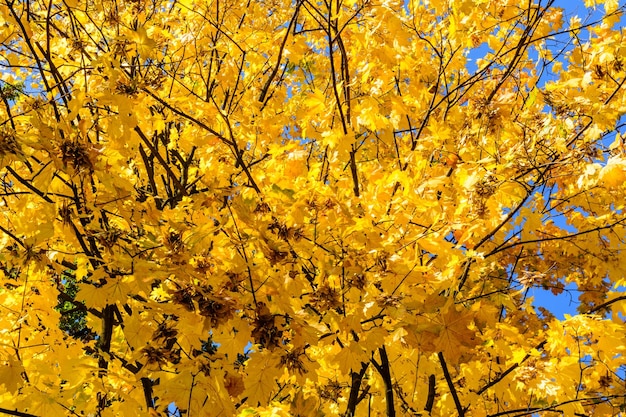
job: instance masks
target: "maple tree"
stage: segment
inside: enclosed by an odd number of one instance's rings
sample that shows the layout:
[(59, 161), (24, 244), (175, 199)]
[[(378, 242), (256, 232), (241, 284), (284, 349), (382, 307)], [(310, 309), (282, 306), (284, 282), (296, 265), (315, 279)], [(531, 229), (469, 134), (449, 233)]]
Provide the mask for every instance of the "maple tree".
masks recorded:
[[(624, 12), (616, 0), (587, 1), (575, 17), (548, 0), (406, 0), (173, 0), (0, 0), (0, 413), (17, 416), (114, 416), (118, 415), (239, 416), (445, 416), (616, 415), (626, 410), (625, 275), (626, 139), (623, 134), (626, 105), (626, 41), (619, 24)], [(533, 287), (566, 294), (575, 285), (579, 313), (561, 320), (532, 302)]]

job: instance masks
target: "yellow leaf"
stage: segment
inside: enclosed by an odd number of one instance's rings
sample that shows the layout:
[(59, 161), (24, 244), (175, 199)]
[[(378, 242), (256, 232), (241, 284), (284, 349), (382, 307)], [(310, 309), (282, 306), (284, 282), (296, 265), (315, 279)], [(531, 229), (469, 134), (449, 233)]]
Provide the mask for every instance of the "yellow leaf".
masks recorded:
[(0, 385), (4, 385), (6, 390), (11, 393), (14, 393), (17, 389), (23, 385), (24, 381), (22, 375), (24, 371), (24, 368), (21, 362), (14, 356), (16, 355), (9, 354), (8, 359), (0, 361)]
[(303, 392), (300, 391), (295, 394), (294, 398), (291, 403), (290, 407), (290, 411), (292, 416), (313, 416), (320, 415), (320, 411), (319, 409), (318, 402), (314, 396), (310, 396), (306, 397)]
[(314, 114), (321, 113), (325, 112), (330, 104), (325, 95), (320, 89), (316, 89), (314, 90), (306, 96), (308, 97), (304, 99), (304, 103), (307, 107), (310, 112)]
[(250, 332), (245, 324), (245, 321), (238, 319), (229, 320), (229, 326), (224, 326), (219, 333), (214, 334), (213, 339), (219, 346), (218, 350), (222, 354), (226, 355), (229, 359), (236, 360), (238, 354), (243, 354), (246, 346), (250, 344), (251, 336)]
[(276, 379), (283, 372), (279, 367), (279, 359), (273, 356), (270, 351), (265, 350), (261, 352), (255, 352), (250, 355), (250, 359), (246, 363), (247, 376), (244, 381), (246, 390), (243, 395), (248, 397), (248, 404), (255, 406), (259, 403), (264, 405), (269, 401), (270, 397), (276, 386)]
[(152, 56), (153, 52), (157, 45), (155, 41), (149, 37), (146, 28), (142, 26), (138, 28), (133, 34), (133, 39), (136, 43), (138, 52), (142, 57), (147, 58)]
[(612, 188), (615, 187), (619, 187), (623, 186), (626, 182), (626, 159), (619, 157), (613, 157), (615, 158), (610, 158), (606, 165), (600, 170), (600, 178), (603, 183), (607, 186)]
[(132, 316), (128, 316), (124, 321), (124, 333), (126, 341), (129, 345), (135, 349), (140, 349), (146, 346), (151, 339), (155, 329), (155, 326), (152, 321), (148, 320), (140, 314), (133, 314)]
[(347, 346), (345, 346), (335, 355), (334, 360), (338, 363), (340, 372), (345, 375), (348, 375), (351, 371), (358, 372), (361, 368), (361, 362), (367, 362), (369, 358), (367, 352), (356, 342), (352, 342)]

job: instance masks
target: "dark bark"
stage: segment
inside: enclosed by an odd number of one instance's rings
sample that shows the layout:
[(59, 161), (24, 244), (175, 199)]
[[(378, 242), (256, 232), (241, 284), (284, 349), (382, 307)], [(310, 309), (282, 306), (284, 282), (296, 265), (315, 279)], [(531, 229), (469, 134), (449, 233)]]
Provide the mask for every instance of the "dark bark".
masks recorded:
[(387, 417), (395, 417), (394, 394), (390, 371), (390, 366), (388, 358), (385, 347), (384, 346), (378, 349), (381, 360), (381, 364), (377, 363), (373, 357), (371, 362), (377, 370), (383, 379), (385, 386), (386, 412)]
[(443, 372), (454, 401), (459, 417), (465, 417), (465, 410), (462, 406), (459, 399), (458, 394), (455, 387), (450, 374), (442, 352), (439, 352), (438, 355), (439, 360), (442, 367)]
[(351, 388), (347, 408), (344, 417), (351, 417), (355, 415), (356, 406), (364, 398), (359, 395), (362, 380), (369, 365), (369, 363), (362, 363), (362, 366), (360, 372), (351, 372)]
[(435, 384), (436, 380), (434, 373), (429, 376), (429, 387), (426, 405), (425, 404), (424, 410), (431, 414), (432, 410), (436, 393), (436, 388)]

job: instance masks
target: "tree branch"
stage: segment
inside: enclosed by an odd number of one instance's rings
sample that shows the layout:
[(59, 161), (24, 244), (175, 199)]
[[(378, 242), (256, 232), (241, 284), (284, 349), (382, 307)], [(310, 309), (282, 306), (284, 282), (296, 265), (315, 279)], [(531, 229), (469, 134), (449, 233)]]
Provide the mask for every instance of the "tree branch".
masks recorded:
[[(598, 404), (603, 402), (607, 402), (612, 399), (622, 399), (626, 397), (625, 395), (609, 395), (611, 396), (600, 397), (596, 398), (592, 397), (571, 399), (544, 407), (532, 407), (521, 409), (516, 409), (504, 411), (488, 415), (488, 417), (499, 417), (514, 414), (516, 415), (513, 417), (521, 417), (531, 415), (535, 415), (539, 412), (544, 411), (556, 411), (558, 407), (569, 404), (579, 402), (589, 402), (589, 404)], [(580, 416), (585, 417), (587, 414), (577, 414), (576, 412), (575, 416)], [(561, 413), (563, 415), (562, 410)]]
[(271, 83), (275, 77), (278, 71), (282, 59), (282, 55), (288, 38), (292, 28), (297, 18), (301, 2), (299, 0), (296, 5), (296, 8), (281, 44), (279, 48), (277, 61), (273, 69), (262, 90), (259, 98), (259, 102), (264, 103)]
[[(108, 304), (102, 311), (102, 332), (98, 341), (98, 346), (100, 350), (108, 355), (110, 350), (112, 335), (113, 331), (114, 317), (114, 311), (115, 305)], [(101, 355), (99, 359), (99, 367), (101, 371), (105, 371), (108, 367), (108, 360)]]
[(18, 411), (16, 410), (11, 410), (3, 408), (0, 408), (0, 413), (20, 417), (40, 417), (35, 415)]
[(144, 393), (144, 396), (146, 403), (148, 409), (154, 409), (153, 391), (152, 388), (153, 385), (152, 380), (146, 377), (142, 377), (141, 380), (142, 385)]
[(356, 407), (362, 398), (359, 394), (360, 389), (363, 377), (370, 363), (363, 362), (361, 368), (360, 372), (351, 372), (351, 387), (346, 411), (344, 414), (345, 417), (353, 417), (355, 414)]
[(438, 352), (438, 357), (446, 380), (454, 401), (459, 417), (465, 417), (465, 411), (459, 400), (458, 394), (455, 387), (450, 374), (442, 352)]
[[(497, 378), (490, 382), (478, 391), (477, 394), (480, 395), (490, 388), (498, 383), (514, 370), (532, 356), (528, 353), (521, 361), (512, 365)], [(534, 349), (538, 350), (542, 348), (548, 342), (545, 340), (536, 345)]]
[(431, 413), (433, 407), (436, 394), (436, 379), (434, 374), (429, 375), (429, 389), (426, 404), (424, 408), (426, 412)]
[(135, 126), (134, 130), (140, 137), (154, 156), (155, 156), (167, 173), (169, 178), (171, 178), (174, 183), (180, 194), (184, 196), (187, 194), (185, 189), (179, 180), (176, 176), (167, 162), (163, 158), (155, 147), (151, 144), (149, 140), (139, 127)]
[(594, 307), (587, 312), (586, 314), (592, 314), (597, 312), (608, 307), (609, 306), (614, 303), (622, 300), (626, 300), (626, 296), (622, 296), (606, 301), (606, 302)]
[(550, 241), (561, 240), (565, 240), (595, 232), (606, 229), (609, 229), (617, 225), (625, 222), (626, 218), (615, 221), (615, 222), (604, 226), (600, 226), (595, 228), (574, 233), (564, 236), (552, 236), (548, 237), (515, 242), (505, 246), (499, 246), (494, 249), (490, 252), (484, 255), (484, 258), (486, 258), (503, 251), (517, 246), (534, 243), (541, 243)]
[(358, 174), (356, 160), (356, 150), (353, 145), (353, 149), (350, 153), (350, 165), (351, 173), (353, 181), (353, 186), (354, 194), (357, 198), (358, 197), (360, 196), (359, 185)]
[(11, 173), (18, 181), (29, 189), (49, 203), (53, 203), (55, 202), (51, 199), (40, 190), (35, 187), (22, 177), (14, 171), (12, 167), (8, 166), (6, 166), (7, 171)]
[(393, 386), (390, 373), (390, 366), (386, 352), (385, 346), (378, 349), (381, 358), (381, 362), (379, 365), (372, 356), (371, 362), (377, 370), (383, 379), (385, 386), (386, 410), (387, 417), (395, 417), (394, 397), (393, 390)]

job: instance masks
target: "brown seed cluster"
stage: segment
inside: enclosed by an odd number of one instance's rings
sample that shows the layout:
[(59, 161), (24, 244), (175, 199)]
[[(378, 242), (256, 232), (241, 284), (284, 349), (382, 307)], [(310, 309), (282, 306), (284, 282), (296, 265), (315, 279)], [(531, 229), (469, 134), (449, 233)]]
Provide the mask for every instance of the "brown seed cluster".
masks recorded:
[(262, 347), (267, 348), (271, 350), (281, 345), (283, 331), (277, 328), (275, 321), (275, 315), (271, 314), (266, 304), (262, 302), (258, 302), (256, 309), (256, 317), (253, 323), (253, 328), (251, 334), (254, 341)]
[(285, 241), (292, 240), (299, 240), (302, 236), (302, 232), (301, 228), (289, 227), (283, 223), (279, 222), (275, 217), (272, 222), (268, 227), (268, 229), (277, 235), (280, 239)]
[(95, 235), (96, 238), (101, 245), (108, 249), (111, 249), (122, 235), (122, 230), (112, 227), (107, 230), (103, 230)]
[(176, 318), (175, 316), (171, 316), (159, 324), (153, 335), (153, 339), (156, 345), (148, 345), (141, 350), (141, 351), (145, 358), (147, 364), (155, 364), (159, 366), (162, 366), (168, 363), (176, 364), (180, 362), (180, 349), (175, 348), (177, 342), (176, 338), (178, 331), (175, 327), (174, 322)]
[(613, 379), (611, 375), (607, 373), (606, 375), (600, 376), (599, 381), (598, 381), (601, 388), (605, 389), (610, 388), (613, 382)]
[(173, 230), (169, 230), (169, 232), (165, 235), (164, 239), (164, 243), (167, 248), (173, 253), (177, 253), (181, 252), (184, 248), (184, 244), (183, 240), (182, 235), (179, 231)]
[(20, 151), (20, 146), (16, 138), (15, 133), (10, 129), (2, 128), (0, 131), (0, 157), (10, 154), (18, 154)]
[(193, 260), (194, 269), (198, 272), (203, 275), (209, 274), (215, 270), (215, 266), (210, 256), (196, 256)]
[(311, 296), (311, 303), (315, 306), (318, 311), (324, 311), (337, 308), (341, 305), (340, 297), (340, 293), (335, 289), (331, 287), (327, 284), (324, 284), (319, 286), (317, 290)]
[(94, 164), (89, 155), (89, 149), (87, 145), (81, 142), (71, 139), (67, 139), (62, 142), (59, 147), (59, 155), (64, 165), (73, 167), (75, 171), (79, 173), (86, 172), (93, 173)]
[(201, 315), (209, 318), (212, 327), (216, 327), (232, 318), (236, 304), (232, 298), (228, 297), (215, 297), (208, 295), (198, 297), (199, 311)]
[(189, 311), (195, 311), (197, 306), (198, 313), (203, 316), (208, 318), (212, 327), (217, 327), (224, 323), (232, 318), (236, 309), (237, 305), (233, 298), (223, 295), (221, 291), (214, 293), (212, 287), (196, 287), (190, 285), (175, 291), (171, 297), (174, 302), (183, 306)]
[(379, 307), (383, 308), (394, 307), (398, 307), (403, 297), (399, 295), (382, 294), (376, 298), (376, 301)]
[(58, 212), (59, 216), (61, 219), (64, 225), (68, 225), (71, 223), (73, 215), (73, 211), (69, 205), (64, 201), (60, 208), (59, 206)]
[(175, 364), (179, 363), (181, 358), (179, 350), (169, 349), (165, 347), (145, 346), (141, 351), (145, 358), (147, 364), (155, 364), (161, 366), (171, 363)]
[(286, 367), (291, 373), (296, 372), (301, 375), (306, 374), (307, 370), (304, 365), (302, 358), (303, 356), (306, 357), (304, 350), (300, 348), (295, 348), (288, 350), (285, 354), (281, 356), (280, 363), (281, 365)]
[(342, 385), (337, 381), (331, 381), (326, 384), (319, 389), (319, 395), (321, 399), (337, 402), (341, 396), (343, 389)]
[(154, 333), (154, 339), (163, 339), (167, 342), (172, 339), (176, 337), (178, 333), (178, 331), (171, 322), (166, 320), (159, 324), (157, 328)]
[(359, 289), (357, 290), (362, 290), (366, 287), (367, 283), (367, 279), (365, 274), (363, 273), (355, 273), (349, 276), (348, 275), (347, 282), (349, 287), (353, 287)]
[(263, 214), (271, 212), (271, 207), (266, 202), (260, 201), (262, 202), (258, 203), (254, 210), (254, 214), (255, 213)]

